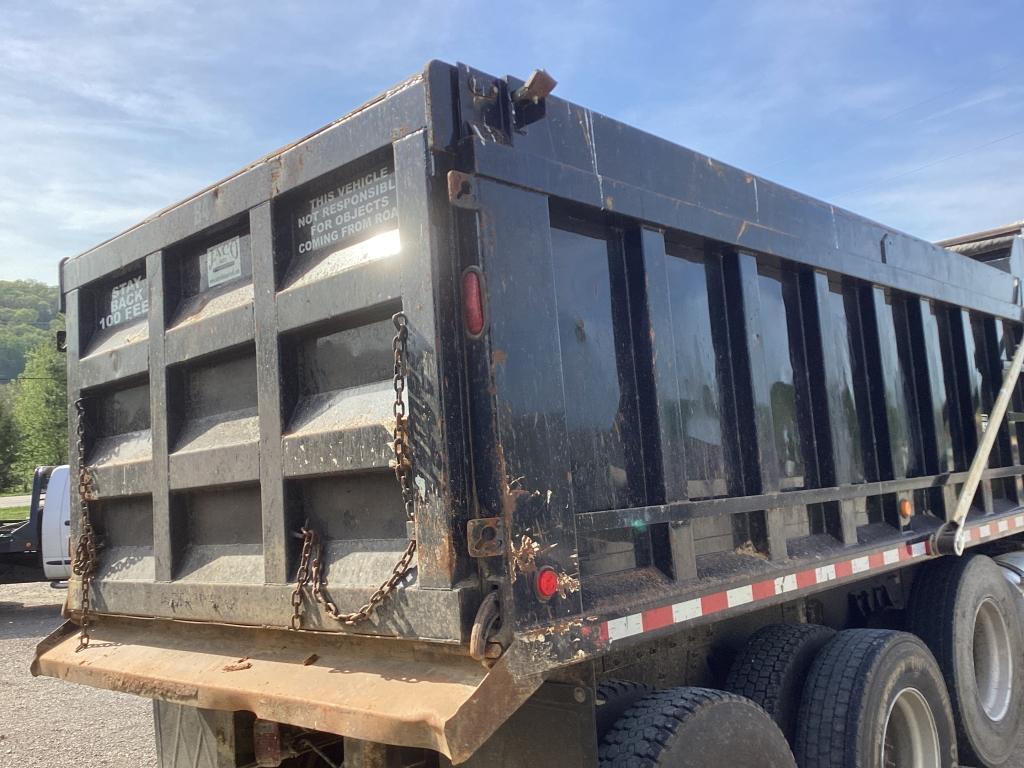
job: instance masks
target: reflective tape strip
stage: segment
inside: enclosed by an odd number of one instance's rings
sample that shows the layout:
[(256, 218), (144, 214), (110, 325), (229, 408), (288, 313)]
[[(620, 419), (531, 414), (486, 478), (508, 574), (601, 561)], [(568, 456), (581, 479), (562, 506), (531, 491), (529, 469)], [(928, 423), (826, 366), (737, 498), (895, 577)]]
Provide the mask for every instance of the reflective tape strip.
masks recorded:
[[(917, 541), (826, 565), (799, 571), (712, 593), (680, 602), (605, 621), (600, 624), (600, 637), (607, 643), (674, 625), (682, 624), (712, 614), (788, 594), (801, 592), (821, 585), (888, 568), (899, 563), (922, 559), (932, 556), (929, 541)], [(973, 526), (967, 531), (969, 540), (976, 541), (985, 538), (1021, 532), (1024, 528), (1024, 513), (992, 523), (988, 522)]]

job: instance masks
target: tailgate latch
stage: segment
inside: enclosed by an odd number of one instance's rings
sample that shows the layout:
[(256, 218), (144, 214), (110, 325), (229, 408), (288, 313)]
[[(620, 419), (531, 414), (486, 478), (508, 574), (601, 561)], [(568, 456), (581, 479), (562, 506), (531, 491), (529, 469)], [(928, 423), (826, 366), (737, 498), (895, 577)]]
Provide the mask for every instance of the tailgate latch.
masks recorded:
[(452, 205), (465, 209), (474, 210), (478, 207), (478, 202), (475, 176), (456, 170), (449, 170), (447, 177), (449, 199)]
[(505, 544), (505, 531), (502, 519), (497, 517), (471, 519), (467, 523), (467, 544), (470, 557), (478, 558), (499, 556), (504, 552)]

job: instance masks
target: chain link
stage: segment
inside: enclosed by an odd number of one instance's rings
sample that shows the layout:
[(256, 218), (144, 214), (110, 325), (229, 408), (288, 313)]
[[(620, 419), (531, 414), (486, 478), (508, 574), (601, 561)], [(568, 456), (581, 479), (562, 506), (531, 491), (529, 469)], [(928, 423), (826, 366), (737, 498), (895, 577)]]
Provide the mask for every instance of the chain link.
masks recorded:
[(86, 649), (89, 645), (92, 621), (91, 614), (91, 582), (98, 568), (97, 542), (90, 518), (88, 500), (90, 493), (90, 479), (85, 460), (85, 412), (84, 399), (80, 398), (74, 402), (77, 414), (76, 425), (76, 443), (78, 468), (79, 531), (72, 568), (73, 573), (80, 578), (81, 588), (81, 617), (79, 643), (76, 652)]
[(292, 630), (299, 629), (301, 624), (302, 587), (309, 579), (309, 567), (310, 557), (314, 541), (315, 532), (309, 526), (308, 520), (301, 530), (303, 541), (296, 583), (291, 595), (292, 614), (290, 624)]
[[(291, 629), (300, 629), (301, 622), (302, 589), (310, 583), (313, 599), (323, 607), (325, 613), (334, 620), (349, 625), (355, 625), (370, 618), (376, 608), (385, 601), (405, 578), (412, 565), (417, 546), (415, 534), (411, 536), (403, 554), (392, 570), (391, 574), (358, 610), (343, 614), (326, 592), (327, 585), (326, 574), (323, 564), (323, 545), (321, 535), (307, 522), (301, 530), (303, 543), (296, 583), (291, 596), (292, 610)], [(408, 522), (415, 523), (415, 491), (409, 442), (406, 404), (404, 398), (408, 376), (407, 359), (408, 328), (406, 315), (400, 311), (392, 317), (396, 331), (393, 341), (394, 368), (393, 385), (395, 396), (393, 407), (395, 421), (392, 443), (395, 455), (395, 474), (401, 490), (405, 515)]]

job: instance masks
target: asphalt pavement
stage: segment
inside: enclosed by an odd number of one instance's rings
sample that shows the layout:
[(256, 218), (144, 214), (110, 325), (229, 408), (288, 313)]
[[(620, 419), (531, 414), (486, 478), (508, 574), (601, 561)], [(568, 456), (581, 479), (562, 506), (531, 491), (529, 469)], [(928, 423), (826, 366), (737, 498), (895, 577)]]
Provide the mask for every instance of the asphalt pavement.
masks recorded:
[(15, 496), (0, 496), (0, 509), (26, 507), (30, 505), (31, 499), (31, 495), (17, 495)]

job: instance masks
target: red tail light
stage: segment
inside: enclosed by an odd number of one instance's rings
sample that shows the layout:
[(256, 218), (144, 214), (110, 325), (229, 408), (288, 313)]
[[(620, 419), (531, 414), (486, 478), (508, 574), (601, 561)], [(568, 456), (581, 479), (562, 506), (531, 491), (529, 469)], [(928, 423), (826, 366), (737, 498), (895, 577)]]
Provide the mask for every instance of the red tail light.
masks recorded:
[(464, 321), (466, 331), (472, 336), (477, 336), (483, 331), (485, 322), (484, 306), (481, 275), (478, 269), (470, 266), (462, 275), (462, 297)]
[(558, 591), (558, 576), (554, 569), (548, 566), (544, 566), (538, 571), (536, 577), (535, 586), (538, 597), (543, 600), (550, 600)]

